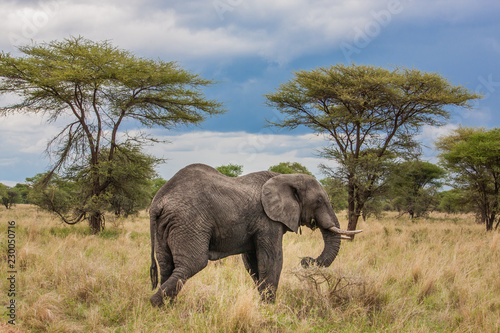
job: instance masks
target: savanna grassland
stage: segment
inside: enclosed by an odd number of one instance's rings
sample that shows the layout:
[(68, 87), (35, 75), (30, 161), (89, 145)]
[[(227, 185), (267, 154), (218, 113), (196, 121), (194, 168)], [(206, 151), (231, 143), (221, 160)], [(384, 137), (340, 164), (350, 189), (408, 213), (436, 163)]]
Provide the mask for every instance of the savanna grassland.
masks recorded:
[[(303, 229), (302, 235), (287, 233), (284, 238), (284, 265), (276, 304), (266, 304), (259, 301), (259, 296), (239, 257), (235, 256), (209, 264), (207, 268), (187, 282), (176, 301), (162, 309), (152, 308), (148, 300), (152, 294), (149, 276), (150, 254), (149, 224), (146, 212), (126, 219), (107, 218), (106, 231), (97, 237), (88, 234), (88, 225), (66, 226), (51, 215), (28, 205), (18, 205), (10, 210), (0, 209), (2, 312), (0, 331), (25, 332), (311, 332), (500, 332), (500, 231), (486, 233), (484, 225), (475, 225), (473, 216), (436, 214), (413, 222), (405, 217), (397, 219), (396, 214), (388, 213), (381, 219), (370, 219), (360, 225), (365, 231), (352, 242), (343, 242), (338, 257), (328, 269), (302, 269), (299, 263), (302, 256), (318, 256), (323, 246), (320, 232)], [(6, 311), (9, 282), (7, 278), (7, 229), (9, 220), (16, 220), (16, 326), (7, 325)], [(346, 226), (345, 213), (338, 213), (342, 226)]]

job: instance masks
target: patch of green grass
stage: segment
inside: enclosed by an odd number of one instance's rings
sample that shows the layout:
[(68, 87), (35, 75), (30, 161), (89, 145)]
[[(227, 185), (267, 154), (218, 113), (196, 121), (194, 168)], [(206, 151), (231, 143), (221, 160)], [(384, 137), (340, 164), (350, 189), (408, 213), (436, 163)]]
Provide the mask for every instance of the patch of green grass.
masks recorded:
[(70, 234), (74, 235), (85, 236), (89, 234), (88, 229), (81, 226), (58, 226), (56, 227), (52, 227), (48, 229), (50, 235), (52, 235), (61, 238), (65, 238)]
[(114, 239), (118, 239), (120, 235), (124, 234), (122, 229), (114, 228), (110, 229), (108, 228), (103, 231), (98, 235), (100, 238), (112, 240)]
[[(69, 235), (75, 235), (84, 237), (85, 236), (90, 236), (91, 234), (88, 228), (82, 225), (76, 226), (62, 226), (52, 227), (48, 229), (49, 234), (61, 238), (65, 238)], [(108, 228), (103, 231), (96, 236), (103, 239), (118, 239), (121, 234), (123, 233), (123, 229), (113, 228)]]

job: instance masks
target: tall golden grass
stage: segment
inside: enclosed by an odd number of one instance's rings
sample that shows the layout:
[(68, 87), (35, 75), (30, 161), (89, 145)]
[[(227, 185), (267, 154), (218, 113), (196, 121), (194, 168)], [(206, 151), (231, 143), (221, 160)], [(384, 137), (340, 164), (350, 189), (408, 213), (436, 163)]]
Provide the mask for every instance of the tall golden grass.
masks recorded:
[[(413, 221), (389, 213), (382, 219), (370, 219), (359, 226), (365, 230), (352, 242), (344, 242), (337, 258), (330, 268), (301, 269), (299, 256), (318, 256), (323, 246), (320, 233), (304, 230), (302, 235), (287, 233), (284, 238), (284, 265), (276, 302), (272, 304), (262, 303), (238, 256), (210, 263), (207, 268), (188, 281), (174, 303), (160, 309), (150, 307), (149, 253), (150, 249), (149, 224), (146, 212), (124, 220), (108, 220), (107, 230), (99, 236), (88, 235), (86, 225), (68, 226), (62, 224), (53, 216), (28, 205), (18, 205), (11, 210), (0, 209), (2, 307), (4, 314), (7, 306), (7, 221), (16, 220), (17, 312), (16, 327), (8, 326), (6, 315), (2, 316), (0, 329), (16, 332), (363, 332), (500, 332), (500, 232), (484, 232), (484, 226), (475, 224), (473, 216), (432, 214), (430, 218)], [(345, 214), (340, 213), (341, 225), (346, 226)]]

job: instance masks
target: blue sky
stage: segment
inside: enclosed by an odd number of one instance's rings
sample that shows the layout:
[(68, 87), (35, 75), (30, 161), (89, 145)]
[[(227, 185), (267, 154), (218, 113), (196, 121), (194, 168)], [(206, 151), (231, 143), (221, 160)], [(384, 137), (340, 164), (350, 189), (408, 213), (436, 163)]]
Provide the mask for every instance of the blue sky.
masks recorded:
[[(158, 168), (159, 175), (167, 179), (186, 164), (200, 162), (215, 166), (230, 163), (243, 164), (245, 173), (266, 169), (282, 161), (296, 161), (305, 165), (320, 178), (319, 163), (331, 163), (318, 157), (316, 151), (328, 143), (305, 128), (288, 131), (264, 127), (266, 120), (279, 117), (275, 110), (265, 106), (264, 96), (292, 77), (294, 71), (344, 63), (366, 64), (386, 67), (403, 66), (441, 74), (455, 84), (483, 94), (484, 98), (474, 104), (474, 111), (457, 110), (447, 126), (439, 128), (423, 128), (419, 139), (429, 148), (424, 150), (426, 159), (436, 161), (432, 143), (438, 136), (448, 133), (459, 125), (492, 127), (500, 125), (500, 2), (491, 0), (464, 1), (460, 0), (361, 0), (355, 1), (255, 0), (194, 0), (180, 2), (153, 0), (96, 0), (10, 1), (0, 2), (0, 49), (15, 54), (17, 45), (66, 38), (71, 35), (80, 35), (93, 40), (110, 40), (121, 48), (130, 50), (140, 56), (178, 61), (181, 66), (219, 83), (205, 91), (208, 96), (224, 102), (228, 113), (207, 120), (199, 127), (179, 128), (174, 131), (152, 129), (151, 133), (172, 143), (149, 146), (147, 151), (159, 157), (168, 158), (168, 162)], [(46, 143), (63, 123), (46, 124), (43, 118), (16, 115), (0, 118), (0, 182), (12, 185), (47, 169), (52, 161), (43, 154)], [(0, 106), (13, 99), (9, 95), (0, 98)], [(134, 124), (128, 124), (129, 130), (134, 130)]]

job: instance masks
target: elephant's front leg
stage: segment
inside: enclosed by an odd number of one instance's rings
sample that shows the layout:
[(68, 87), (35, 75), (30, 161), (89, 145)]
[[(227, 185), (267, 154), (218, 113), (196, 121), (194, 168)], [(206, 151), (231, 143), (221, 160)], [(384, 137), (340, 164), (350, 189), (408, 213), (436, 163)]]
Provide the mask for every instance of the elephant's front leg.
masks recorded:
[(263, 300), (267, 302), (274, 302), (276, 297), (276, 293), (278, 286), (283, 263), (282, 240), (282, 234), (277, 235), (277, 237), (262, 237), (257, 242), (256, 254), (258, 274), (258, 289)]
[(258, 265), (256, 253), (254, 252), (250, 252), (242, 254), (242, 259), (245, 267), (247, 271), (250, 275), (254, 281), (257, 286), (259, 283)]

